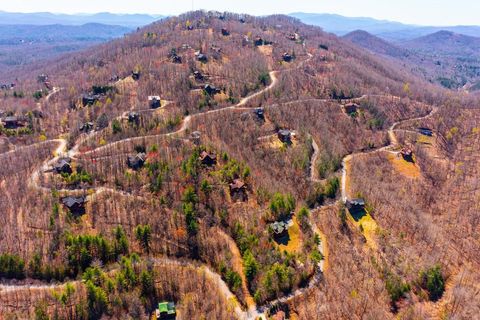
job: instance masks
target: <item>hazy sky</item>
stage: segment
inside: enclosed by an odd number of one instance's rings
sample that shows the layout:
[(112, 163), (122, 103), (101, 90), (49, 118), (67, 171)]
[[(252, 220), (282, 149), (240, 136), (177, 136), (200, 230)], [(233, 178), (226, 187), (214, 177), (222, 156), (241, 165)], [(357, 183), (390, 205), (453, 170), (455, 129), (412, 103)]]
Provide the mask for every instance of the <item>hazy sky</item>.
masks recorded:
[[(258, 15), (277, 13), (305, 12), (316, 13), (335, 13), (343, 15), (356, 17), (363, 16), (398, 21), (407, 23), (429, 25), (480, 25), (480, 0), (194, 0), (194, 9), (202, 9), (248, 13)], [(128, 13), (177, 14), (192, 10), (192, 0), (12, 0), (0, 0), (0, 10), (14, 12), (48, 12), (63, 13), (88, 13), (103, 12)]]

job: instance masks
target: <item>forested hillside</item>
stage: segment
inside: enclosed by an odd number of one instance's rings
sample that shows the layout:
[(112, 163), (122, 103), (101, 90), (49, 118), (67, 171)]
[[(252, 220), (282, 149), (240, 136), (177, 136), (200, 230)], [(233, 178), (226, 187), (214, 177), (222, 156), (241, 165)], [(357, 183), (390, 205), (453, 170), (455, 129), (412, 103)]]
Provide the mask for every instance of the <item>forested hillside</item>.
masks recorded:
[(118, 39), (82, 52), (3, 74), (0, 108), (0, 319), (149, 319), (162, 312), (161, 302), (173, 303), (177, 319), (413, 319), (475, 318), (478, 313), (478, 220), (477, 199), (478, 101), (470, 95), (446, 91), (402, 67), (340, 38), (286, 16), (256, 17), (226, 13), (196, 11), (159, 21)]

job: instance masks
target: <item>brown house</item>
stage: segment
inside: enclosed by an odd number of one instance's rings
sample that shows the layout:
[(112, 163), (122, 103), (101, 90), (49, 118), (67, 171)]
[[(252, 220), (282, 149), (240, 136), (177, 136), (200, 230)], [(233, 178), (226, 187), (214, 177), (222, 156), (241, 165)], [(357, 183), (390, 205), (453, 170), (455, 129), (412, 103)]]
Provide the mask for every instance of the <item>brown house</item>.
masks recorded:
[(243, 202), (247, 200), (248, 199), (247, 194), (247, 186), (243, 180), (239, 179), (235, 179), (229, 186), (231, 199), (235, 202)]
[(202, 151), (199, 157), (199, 159), (203, 165), (210, 167), (216, 164), (217, 160), (217, 158), (215, 154), (206, 152), (207, 151)]

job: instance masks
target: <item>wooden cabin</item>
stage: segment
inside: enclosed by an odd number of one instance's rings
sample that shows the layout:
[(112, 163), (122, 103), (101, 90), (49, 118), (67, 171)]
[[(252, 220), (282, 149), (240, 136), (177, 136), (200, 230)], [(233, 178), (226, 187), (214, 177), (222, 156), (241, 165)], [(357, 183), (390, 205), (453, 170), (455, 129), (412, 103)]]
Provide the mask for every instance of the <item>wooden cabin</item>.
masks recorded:
[(229, 36), (230, 34), (230, 33), (227, 29), (223, 28), (221, 30), (222, 35), (225, 36)]
[(76, 197), (74, 196), (68, 196), (61, 199), (63, 205), (75, 216), (80, 216), (84, 214), (85, 214), (85, 208), (86, 198), (83, 196)]
[(161, 105), (161, 100), (160, 96), (148, 96), (149, 105), (151, 109), (156, 109), (160, 107)]
[(71, 174), (72, 172), (71, 164), (71, 159), (69, 158), (61, 158), (54, 164), (53, 169), (53, 171), (56, 173), (60, 174), (64, 173), (65, 174)]
[(346, 114), (353, 115), (351, 114), (356, 114), (359, 108), (359, 105), (355, 103), (349, 103), (345, 105), (343, 107)]
[(282, 129), (278, 131), (277, 135), (279, 140), (284, 143), (291, 143), (292, 134), (290, 130)]
[(4, 128), (9, 129), (15, 129), (23, 127), (25, 127), (27, 123), (26, 119), (22, 117), (12, 116), (8, 116), (4, 118), (3, 117), (2, 121)]
[(142, 152), (143, 153), (137, 153), (136, 155), (128, 156), (127, 159), (127, 166), (132, 169), (134, 170), (138, 170), (143, 167), (144, 164), (146, 160), (146, 154)]
[(210, 167), (215, 165), (217, 161), (217, 159), (216, 155), (212, 153), (208, 153), (207, 151), (202, 151), (199, 157), (200, 162), (204, 165)]
[(212, 96), (221, 92), (221, 90), (217, 88), (213, 85), (209, 84), (206, 84), (204, 87), (204, 92), (210, 96)]
[(247, 200), (248, 199), (247, 194), (247, 187), (245, 183), (245, 182), (240, 179), (235, 179), (229, 186), (231, 199), (235, 202), (243, 202)]

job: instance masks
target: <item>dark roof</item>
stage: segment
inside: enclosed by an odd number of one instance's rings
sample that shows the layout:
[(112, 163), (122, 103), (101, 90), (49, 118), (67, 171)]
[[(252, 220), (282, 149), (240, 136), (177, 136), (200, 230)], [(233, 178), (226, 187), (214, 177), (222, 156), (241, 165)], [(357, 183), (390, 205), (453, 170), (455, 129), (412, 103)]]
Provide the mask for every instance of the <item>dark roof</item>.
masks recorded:
[(71, 208), (75, 206), (81, 206), (85, 203), (86, 199), (84, 196), (76, 197), (72, 196), (69, 196), (62, 198), (62, 203), (69, 208)]

